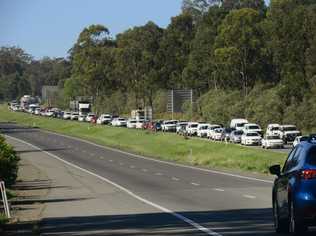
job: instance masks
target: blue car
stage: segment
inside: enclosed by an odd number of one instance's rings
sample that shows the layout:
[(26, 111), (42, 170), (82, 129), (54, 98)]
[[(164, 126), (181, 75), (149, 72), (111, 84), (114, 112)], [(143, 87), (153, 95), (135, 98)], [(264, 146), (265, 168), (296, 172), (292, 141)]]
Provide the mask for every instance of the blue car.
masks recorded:
[(308, 226), (316, 225), (316, 136), (310, 136), (308, 140), (300, 143), (291, 151), (284, 165), (282, 171), (280, 165), (270, 166), (270, 174), (278, 175), (274, 182), (272, 197), (273, 201), (273, 211), (275, 227), (277, 233), (289, 233), (299, 235), (308, 230)]

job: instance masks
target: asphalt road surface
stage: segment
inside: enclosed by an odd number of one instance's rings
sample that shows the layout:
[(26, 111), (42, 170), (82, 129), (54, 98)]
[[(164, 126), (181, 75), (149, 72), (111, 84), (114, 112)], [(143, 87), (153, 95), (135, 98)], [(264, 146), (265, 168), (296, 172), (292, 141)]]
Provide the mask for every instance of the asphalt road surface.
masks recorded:
[[(119, 197), (116, 204), (124, 206), (126, 210), (117, 214), (103, 216), (99, 214), (79, 217), (48, 218), (43, 220), (42, 231), (44, 235), (82, 235), (82, 231), (90, 235), (117, 235), (113, 234), (104, 234), (110, 230), (126, 229), (122, 235), (258, 235), (275, 235), (272, 222), (271, 207), (271, 190), (273, 178), (253, 176), (246, 176), (190, 167), (164, 162), (157, 161), (115, 150), (101, 147), (88, 142), (36, 129), (21, 128), (13, 124), (0, 124), (1, 131), (6, 135), (31, 144), (33, 148), (39, 149), (52, 158), (81, 171), (85, 174), (111, 185), (118, 190), (139, 203), (126, 202)], [(153, 210), (141, 213), (131, 210), (137, 207), (137, 203)], [(136, 229), (147, 229), (141, 234), (132, 234)], [(315, 235), (315, 230), (307, 235)], [(192, 230), (182, 231), (188, 228)], [(160, 233), (159, 229), (164, 229)]]

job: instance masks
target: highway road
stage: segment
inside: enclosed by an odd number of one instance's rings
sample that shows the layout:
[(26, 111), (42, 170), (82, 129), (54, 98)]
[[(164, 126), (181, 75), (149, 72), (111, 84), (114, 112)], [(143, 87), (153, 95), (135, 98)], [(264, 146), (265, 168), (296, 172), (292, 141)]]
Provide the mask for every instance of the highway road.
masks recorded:
[[(45, 131), (19, 127), (13, 124), (1, 124), (0, 126), (1, 132), (17, 140), (21, 140), (64, 164), (77, 169), (97, 179), (111, 185), (119, 191), (132, 198), (141, 204), (155, 210), (141, 214), (134, 213), (127, 208), (135, 208), (135, 204), (131, 205), (126, 204), (126, 214), (112, 215), (113, 219), (118, 219), (112, 224), (104, 224), (103, 228), (110, 227), (114, 230), (120, 228), (128, 227), (132, 223), (134, 228), (144, 228), (149, 229), (145, 235), (270, 235), (274, 235), (271, 211), (271, 190), (273, 177), (249, 176), (192, 167), (171, 163), (159, 161), (100, 146), (89, 142)], [(58, 235), (58, 231), (61, 235), (78, 235), (86, 227), (95, 231), (94, 222), (103, 218), (89, 216), (88, 217), (57, 219), (44, 219), (48, 235)], [(98, 231), (102, 236), (102, 226), (96, 224)], [(190, 228), (190, 231), (182, 232), (182, 228)], [(130, 232), (125, 232), (124, 235), (135, 235)], [(159, 228), (164, 228), (163, 233), (159, 233)], [(48, 231), (54, 227), (54, 234)], [(308, 235), (314, 235), (315, 231)], [(45, 236), (45, 226), (43, 230)], [(108, 215), (107, 220), (111, 219)]]

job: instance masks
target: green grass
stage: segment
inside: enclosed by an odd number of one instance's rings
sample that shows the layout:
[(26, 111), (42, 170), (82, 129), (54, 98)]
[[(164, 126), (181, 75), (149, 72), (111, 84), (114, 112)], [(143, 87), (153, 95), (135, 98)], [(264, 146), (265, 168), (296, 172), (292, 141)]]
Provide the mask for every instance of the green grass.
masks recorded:
[(147, 131), (122, 128), (117, 128), (106, 126), (97, 126), (85, 123), (61, 120), (50, 118), (38, 117), (23, 113), (10, 112), (5, 106), (0, 106), (0, 122), (15, 122), (27, 126), (35, 126), (44, 129), (85, 139), (99, 144), (117, 148), (135, 153), (165, 160), (219, 169), (223, 169), (264, 173), (268, 173), (268, 167), (273, 164), (282, 164), (286, 156), (285, 154), (276, 152), (250, 148), (236, 145), (221, 143), (216, 143), (205, 140), (192, 139), (186, 140), (182, 137), (174, 134), (164, 133), (152, 133)]

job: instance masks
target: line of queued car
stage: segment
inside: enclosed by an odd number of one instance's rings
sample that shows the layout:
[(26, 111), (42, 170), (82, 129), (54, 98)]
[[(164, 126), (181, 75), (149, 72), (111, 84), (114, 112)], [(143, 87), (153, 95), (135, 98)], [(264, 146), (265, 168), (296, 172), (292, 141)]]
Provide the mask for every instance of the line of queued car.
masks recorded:
[[(111, 125), (115, 127), (126, 127), (132, 129), (147, 129), (155, 131), (172, 132), (185, 136), (196, 137), (217, 141), (222, 141), (249, 146), (262, 146), (262, 148), (284, 148), (284, 144), (293, 143), (293, 147), (302, 141), (306, 140), (308, 136), (302, 136), (300, 131), (293, 125), (269, 124), (264, 135), (261, 127), (257, 124), (248, 122), (246, 119), (232, 119), (229, 127), (225, 127), (221, 124), (213, 124), (205, 122), (197, 122), (177, 120), (168, 120), (146, 121), (143, 117), (131, 118), (127, 119), (116, 115), (108, 114), (102, 114), (98, 117), (95, 113), (90, 113), (84, 114), (73, 111), (62, 111), (56, 108), (41, 108), (37, 105), (30, 105), (29, 109), (26, 111), (32, 114), (69, 120), (76, 120), (82, 122), (88, 122), (103, 125)], [(9, 108), (14, 111), (22, 110), (17, 103)]]

